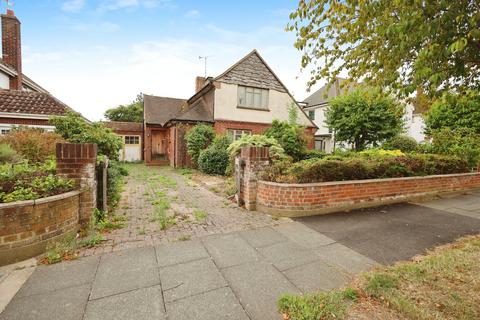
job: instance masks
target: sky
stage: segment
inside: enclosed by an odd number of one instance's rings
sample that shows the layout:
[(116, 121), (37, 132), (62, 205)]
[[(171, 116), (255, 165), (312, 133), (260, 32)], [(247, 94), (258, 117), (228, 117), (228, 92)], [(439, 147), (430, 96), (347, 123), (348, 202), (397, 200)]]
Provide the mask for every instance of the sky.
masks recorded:
[[(254, 49), (259, 52), (297, 100), (303, 100), (308, 94), (306, 88), (308, 73), (300, 69), (301, 54), (293, 47), (295, 34), (285, 32), (289, 14), (298, 5), (296, 0), (189, 1), (167, 0), (14, 0), (13, 10), (22, 23), (23, 72), (62, 101), (91, 120), (101, 120), (106, 109), (133, 101), (138, 93), (181, 98), (189, 98), (194, 92), (195, 77), (204, 74), (204, 62), (198, 56), (208, 56), (207, 71), (208, 76), (216, 76)], [(6, 4), (3, 0), (1, 10), (5, 12)]]

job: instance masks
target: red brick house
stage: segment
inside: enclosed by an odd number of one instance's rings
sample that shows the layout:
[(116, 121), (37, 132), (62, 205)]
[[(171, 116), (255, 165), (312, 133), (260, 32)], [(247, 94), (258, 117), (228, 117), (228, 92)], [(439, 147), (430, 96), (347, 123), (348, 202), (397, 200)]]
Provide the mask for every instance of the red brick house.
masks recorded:
[(55, 115), (63, 115), (71, 109), (66, 105), (51, 95), (46, 90), (22, 73), (22, 63), (20, 22), (12, 10), (7, 10), (7, 14), (1, 14), (2, 41), (2, 57), (0, 60), (0, 134), (4, 134), (10, 131), (13, 126), (27, 126), (43, 128), (47, 130), (51, 130), (54, 128), (48, 124), (48, 117)]
[(191, 127), (198, 123), (212, 124), (217, 134), (225, 134), (236, 140), (244, 134), (261, 134), (269, 127), (274, 119), (288, 120), (289, 108), (293, 106), (298, 109), (298, 123), (305, 127), (306, 133), (309, 138), (309, 147), (313, 148), (313, 137), (317, 127), (308, 117), (273, 71), (266, 63), (257, 51), (253, 51), (215, 78), (196, 77), (195, 94), (187, 100), (145, 95), (144, 100), (144, 156), (146, 164), (169, 164), (175, 167), (188, 166), (190, 161), (187, 154), (184, 136)]

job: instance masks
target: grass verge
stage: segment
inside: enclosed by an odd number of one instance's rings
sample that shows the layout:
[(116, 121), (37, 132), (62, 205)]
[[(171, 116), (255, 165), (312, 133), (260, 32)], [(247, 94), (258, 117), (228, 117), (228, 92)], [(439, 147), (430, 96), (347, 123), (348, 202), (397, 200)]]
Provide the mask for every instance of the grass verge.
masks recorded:
[[(293, 320), (324, 319), (367, 319), (371, 318), (386, 319), (480, 319), (480, 235), (460, 239), (451, 244), (439, 247), (429, 252), (424, 256), (416, 257), (412, 261), (399, 263), (394, 266), (379, 268), (361, 275), (354, 283), (353, 288), (341, 291), (335, 290), (330, 292), (301, 296), (283, 295), (279, 301), (279, 311), (284, 315), (284, 319)], [(346, 295), (347, 291), (353, 294)]]

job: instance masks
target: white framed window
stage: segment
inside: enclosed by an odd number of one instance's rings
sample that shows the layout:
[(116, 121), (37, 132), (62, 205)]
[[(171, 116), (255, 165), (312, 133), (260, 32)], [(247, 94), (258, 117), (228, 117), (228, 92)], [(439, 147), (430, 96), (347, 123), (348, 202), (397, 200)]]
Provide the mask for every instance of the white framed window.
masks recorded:
[(10, 133), (11, 129), (1, 129), (0, 132), (1, 135), (5, 135), (9, 133)]
[(251, 87), (242, 86), (238, 86), (238, 101), (237, 103), (239, 107), (253, 108), (255, 109), (268, 110), (268, 102), (269, 90)]
[(139, 144), (140, 142), (140, 137), (138, 136), (124, 136), (125, 145), (126, 144)]
[(239, 139), (244, 135), (250, 135), (252, 134), (251, 130), (243, 129), (227, 129), (227, 135), (230, 139), (231, 141), (235, 141)]
[(325, 151), (326, 147), (326, 141), (323, 139), (315, 139), (315, 148), (316, 150)]
[(308, 116), (310, 120), (315, 120), (315, 110), (309, 110), (308, 112)]

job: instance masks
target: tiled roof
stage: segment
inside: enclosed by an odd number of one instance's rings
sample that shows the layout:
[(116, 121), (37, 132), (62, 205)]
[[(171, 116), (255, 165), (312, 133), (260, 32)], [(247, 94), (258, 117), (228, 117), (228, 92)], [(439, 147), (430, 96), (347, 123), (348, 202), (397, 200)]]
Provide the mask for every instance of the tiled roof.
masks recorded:
[(182, 109), (186, 102), (186, 99), (181, 99), (165, 97), (161, 97), (148, 95), (144, 95), (144, 115), (145, 123), (150, 124), (158, 124), (163, 126), (169, 121), (175, 118), (177, 114), (181, 113)]
[(23, 114), (30, 114), (50, 116), (51, 115), (63, 115), (71, 109), (48, 93), (42, 93), (30, 91), (26, 91), (8, 90), (0, 89), (0, 112)]
[(183, 111), (176, 116), (173, 120), (188, 121), (197, 121), (212, 122), (214, 121), (213, 116), (213, 110), (207, 106), (203, 99), (199, 99), (191, 104), (188, 110)]
[(224, 72), (224, 73), (214, 79), (214, 80), (233, 84), (237, 84), (254, 87), (269, 89), (273, 89), (282, 92), (287, 92), (285, 87), (261, 57), (255, 49), (246, 56)]
[(303, 102), (307, 104), (307, 106), (314, 106), (324, 104), (338, 96), (343, 94), (347, 92), (353, 88), (355, 84), (344, 84), (347, 80), (342, 78), (338, 78), (331, 86), (325, 85), (306, 98)]
[(129, 122), (110, 121), (106, 121), (105, 123), (104, 121), (105, 126), (114, 130), (125, 131), (142, 131), (143, 129), (143, 123)]

